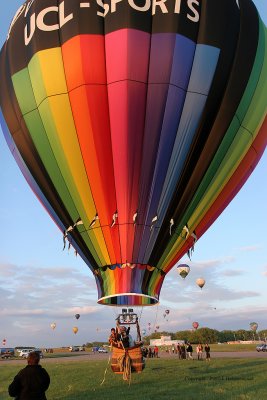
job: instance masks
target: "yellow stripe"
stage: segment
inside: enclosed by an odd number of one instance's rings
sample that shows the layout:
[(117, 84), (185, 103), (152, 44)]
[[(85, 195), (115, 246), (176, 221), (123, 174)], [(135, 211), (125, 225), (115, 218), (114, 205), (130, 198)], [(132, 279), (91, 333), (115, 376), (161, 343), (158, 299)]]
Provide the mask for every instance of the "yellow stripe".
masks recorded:
[[(86, 228), (88, 227), (96, 212), (95, 206), (85, 170), (83, 161), (77, 136), (68, 94), (63, 94), (67, 91), (61, 53), (61, 49), (49, 49), (36, 54), (30, 64), (29, 68), (33, 89), (41, 116), (47, 135), (65, 181), (71, 193), (79, 214)], [(101, 230), (97, 229), (87, 233), (90, 238), (102, 265), (110, 264), (109, 257), (103, 235)]]

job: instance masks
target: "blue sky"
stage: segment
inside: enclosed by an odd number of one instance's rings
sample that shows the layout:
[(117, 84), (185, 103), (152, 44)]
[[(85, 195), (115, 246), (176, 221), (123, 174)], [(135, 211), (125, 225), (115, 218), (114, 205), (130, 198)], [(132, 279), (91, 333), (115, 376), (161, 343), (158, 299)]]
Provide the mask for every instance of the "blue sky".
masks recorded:
[[(27, 185), (9, 151), (3, 136), (0, 133), (0, 179), (1, 185), (0, 208), (0, 319), (0, 340), (7, 338), (7, 346), (32, 345), (48, 347), (79, 344), (94, 340), (105, 340), (118, 309), (97, 305), (97, 294), (94, 279), (87, 267), (81, 259), (66, 251), (62, 253), (62, 235)], [(266, 311), (267, 299), (267, 237), (266, 232), (267, 210), (267, 151), (248, 181), (237, 196), (204, 236), (197, 243), (190, 267), (191, 272), (184, 282), (177, 274), (175, 268), (167, 275), (161, 294), (159, 306), (135, 310), (141, 315), (141, 327), (148, 330), (148, 323), (170, 331), (190, 329), (193, 321), (198, 321), (200, 325), (220, 330), (225, 329), (249, 329), (249, 322), (257, 321), (260, 329), (267, 329)], [(3, 44), (10, 21), (21, 4), (21, 0), (10, 0), (1, 6), (0, 43)], [(254, 0), (266, 25), (267, 23), (267, 0)], [(196, 286), (195, 281), (198, 277), (204, 277), (207, 283), (202, 291)], [(163, 316), (165, 309), (171, 309), (168, 321)], [(76, 336), (72, 333), (73, 326), (78, 326), (79, 330)], [(57, 326), (53, 332), (50, 327), (51, 322), (56, 322)], [(74, 313), (81, 313), (81, 318), (77, 321), (74, 317)], [(186, 256), (182, 261), (188, 262)]]

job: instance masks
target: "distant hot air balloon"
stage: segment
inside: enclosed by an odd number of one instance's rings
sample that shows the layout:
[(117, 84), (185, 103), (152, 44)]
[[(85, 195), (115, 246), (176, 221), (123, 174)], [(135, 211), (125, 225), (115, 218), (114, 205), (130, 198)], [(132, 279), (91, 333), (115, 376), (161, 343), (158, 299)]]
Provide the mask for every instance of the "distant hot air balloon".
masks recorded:
[(98, 303), (112, 306), (157, 304), (165, 276), (186, 253), (190, 254), (197, 239), (201, 237), (236, 195), (257, 164), (266, 146), (267, 130), (266, 28), (259, 15), (252, 0), (236, 1), (213, 0), (172, 2), (98, 1), (90, 2), (47, 0), (25, 0), (10, 25), (8, 36), (0, 54), (0, 120), (7, 143), (25, 178), (63, 234), (64, 247), (72, 246), (92, 271), (98, 288)]
[(156, 328), (157, 330), (161, 327), (157, 325)]
[(75, 314), (75, 318), (78, 320), (80, 318), (80, 314)]
[(190, 267), (186, 264), (179, 264), (181, 265), (177, 266), (177, 270), (180, 276), (184, 279), (185, 279), (187, 275), (188, 275), (190, 271)]
[(255, 332), (257, 331), (258, 325), (256, 322), (251, 322), (250, 325), (250, 329)]
[(193, 322), (192, 325), (193, 328), (196, 329), (199, 327), (199, 323), (197, 322)]
[(143, 329), (142, 331), (142, 335), (145, 336), (146, 334), (146, 329)]
[(51, 323), (50, 326), (52, 329), (53, 331), (56, 327), (56, 323)]
[(170, 312), (171, 311), (167, 309), (166, 311), (165, 309), (165, 313), (168, 315)]
[(196, 284), (202, 289), (204, 287), (205, 283), (205, 279), (201, 278), (199, 278), (196, 280)]
[(72, 329), (74, 334), (76, 334), (78, 331), (78, 327), (73, 327), (73, 329)]
[(2, 345), (5, 346), (6, 344), (6, 339), (3, 339), (2, 341)]

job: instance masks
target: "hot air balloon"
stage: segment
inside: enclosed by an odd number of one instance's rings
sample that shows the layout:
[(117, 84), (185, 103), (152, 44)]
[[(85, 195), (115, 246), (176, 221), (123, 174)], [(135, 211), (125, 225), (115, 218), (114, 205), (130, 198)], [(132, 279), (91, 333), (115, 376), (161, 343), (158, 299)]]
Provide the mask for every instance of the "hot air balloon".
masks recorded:
[(181, 264), (177, 266), (177, 270), (180, 276), (184, 279), (185, 279), (187, 275), (188, 275), (190, 271), (190, 267), (186, 264)]
[(217, 0), (172, 2), (115, 2), (111, 3), (47, 0), (27, 0), (19, 9), (10, 26), (7, 39), (0, 53), (0, 121), (8, 145), (28, 183), (62, 232), (64, 247), (69, 246), (78, 253), (94, 274), (98, 290), (98, 303), (109, 305), (157, 305), (165, 276), (187, 252), (192, 252), (194, 245), (235, 196), (256, 166), (266, 146), (267, 129), (266, 29), (252, 1)]
[(196, 329), (199, 327), (199, 323), (197, 322), (193, 322), (192, 325), (193, 328)]
[(146, 329), (143, 329), (142, 331), (142, 335), (145, 336), (146, 334)]
[(258, 324), (255, 322), (251, 322), (250, 325), (250, 329), (254, 332), (256, 332), (258, 328)]
[(73, 331), (74, 334), (77, 334), (78, 330), (78, 327), (73, 327), (72, 331)]
[(51, 323), (50, 326), (53, 331), (56, 327), (56, 323)]
[(75, 318), (78, 320), (80, 318), (80, 314), (75, 314)]
[(6, 339), (3, 339), (2, 341), (2, 345), (5, 346), (6, 344)]
[(204, 287), (205, 283), (205, 279), (201, 278), (199, 278), (196, 280), (196, 284), (202, 289)]

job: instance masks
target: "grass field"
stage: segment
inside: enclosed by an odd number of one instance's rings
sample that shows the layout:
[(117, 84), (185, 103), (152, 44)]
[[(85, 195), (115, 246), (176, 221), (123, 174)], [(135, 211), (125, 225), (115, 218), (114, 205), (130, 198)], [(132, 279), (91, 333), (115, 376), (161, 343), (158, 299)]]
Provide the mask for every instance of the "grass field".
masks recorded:
[[(85, 361), (65, 363), (58, 362), (46, 363), (44, 359), (42, 363), (49, 373), (51, 378), (51, 384), (47, 394), (48, 400), (85, 400), (89, 399), (100, 400), (118, 400), (122, 399), (133, 400), (175, 400), (180, 398), (187, 400), (209, 400), (213, 399), (228, 400), (267, 400), (267, 392), (266, 378), (267, 370), (267, 362), (263, 359), (214, 359), (210, 362), (181, 360), (175, 359), (148, 359), (145, 370), (140, 374), (133, 374), (130, 383), (123, 381), (121, 375), (116, 375), (112, 373), (106, 361)], [(21, 365), (11, 365), (5, 364), (0, 365), (0, 400), (10, 399), (7, 393), (7, 388), (13, 377), (22, 367)], [(101, 385), (106, 369), (105, 382)]]
[(210, 345), (211, 349), (211, 352), (216, 352), (214, 351), (222, 352), (226, 352), (231, 351), (229, 352), (236, 351), (234, 352), (239, 351), (237, 352), (244, 351), (251, 351), (255, 352), (255, 351), (257, 344), (212, 344)]

